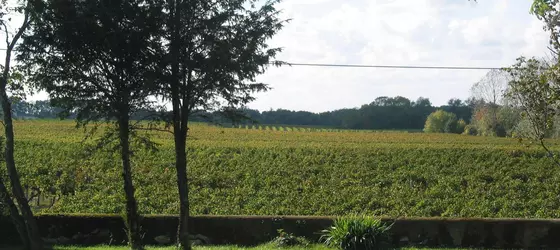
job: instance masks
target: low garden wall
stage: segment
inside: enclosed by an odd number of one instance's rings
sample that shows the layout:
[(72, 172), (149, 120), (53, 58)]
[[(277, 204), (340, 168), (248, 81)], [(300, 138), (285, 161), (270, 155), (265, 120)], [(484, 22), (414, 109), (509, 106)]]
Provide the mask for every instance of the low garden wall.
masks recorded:
[[(410, 245), (419, 246), (507, 248), (560, 248), (560, 220), (498, 219), (464, 219), (442, 218), (403, 218), (395, 221), (391, 219), (382, 219), (390, 223), (395, 222), (391, 230), (393, 242), (396, 246)], [(194, 216), (190, 221), (191, 234), (198, 235), (205, 241), (209, 239), (212, 244), (254, 245), (267, 242), (276, 236), (278, 229), (317, 241), (320, 236), (319, 232), (332, 224), (333, 217), (273, 216)], [(85, 245), (104, 244), (125, 244), (126, 237), (122, 218), (114, 215), (38, 215), (37, 219), (42, 234), (47, 242), (61, 244), (81, 244)], [(144, 242), (155, 246), (164, 239), (174, 241), (177, 225), (177, 216), (145, 216), (141, 223), (144, 233)], [(0, 245), (9, 245), (18, 244), (19, 237), (8, 217), (0, 219)]]

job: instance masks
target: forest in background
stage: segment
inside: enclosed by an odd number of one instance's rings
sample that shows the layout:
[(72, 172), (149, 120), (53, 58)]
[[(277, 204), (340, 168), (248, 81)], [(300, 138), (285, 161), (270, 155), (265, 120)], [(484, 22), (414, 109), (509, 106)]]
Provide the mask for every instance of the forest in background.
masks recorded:
[[(282, 109), (263, 111), (245, 108), (241, 110), (250, 120), (238, 122), (242, 124), (253, 123), (277, 125), (295, 125), (314, 126), (350, 129), (419, 130), (424, 128), (424, 124), (429, 114), (439, 109), (453, 113), (460, 119), (470, 121), (476, 102), (473, 98), (464, 101), (459, 99), (450, 99), (446, 105), (434, 106), (428, 98), (419, 98), (413, 101), (401, 96), (391, 97), (383, 96), (377, 98), (369, 104), (365, 104), (358, 108), (345, 108), (332, 111), (317, 113), (305, 111), (295, 111)], [(62, 109), (51, 106), (49, 100), (43, 100), (31, 102), (21, 100), (14, 103), (13, 107), (14, 117), (22, 119), (57, 119)], [(227, 124), (228, 120), (216, 113), (208, 113), (192, 117), (191, 121), (214, 121)], [(139, 119), (145, 116), (145, 112), (137, 112), (134, 118)], [(68, 118), (74, 118), (71, 114)]]
[[(398, 130), (464, 134), (473, 135), (505, 137), (513, 137), (526, 136), (532, 132), (530, 122), (522, 116), (522, 108), (519, 104), (518, 99), (507, 94), (510, 89), (510, 78), (509, 73), (503, 70), (490, 70), (478, 81), (471, 86), (469, 98), (463, 100), (456, 98), (449, 99), (446, 105), (434, 106), (428, 98), (421, 97), (416, 100), (411, 100), (402, 96), (389, 97), (385, 96), (376, 97), (371, 103), (354, 108), (346, 108), (325, 112), (316, 113), (307, 111), (296, 111), (284, 109), (261, 111), (243, 106), (229, 112), (219, 111), (208, 111), (196, 113), (189, 117), (189, 121), (196, 122), (209, 122), (226, 126), (255, 124), (289, 126), (310, 126), (328, 128), (362, 130)], [(67, 113), (63, 108), (53, 106), (49, 100), (44, 100), (31, 102), (21, 99), (13, 102), (12, 110), (16, 119), (54, 119), (59, 118), (72, 119), (77, 116), (70, 109)], [(151, 120), (157, 116), (165, 116), (170, 111), (163, 111), (159, 109), (140, 109), (132, 112), (131, 119), (136, 120)], [(553, 126), (546, 132), (546, 137), (557, 137), (560, 127)]]

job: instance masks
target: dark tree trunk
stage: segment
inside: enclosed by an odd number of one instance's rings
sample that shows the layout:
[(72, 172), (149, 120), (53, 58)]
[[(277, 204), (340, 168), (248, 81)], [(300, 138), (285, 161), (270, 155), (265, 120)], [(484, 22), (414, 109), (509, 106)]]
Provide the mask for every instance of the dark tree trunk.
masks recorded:
[[(180, 209), (179, 222), (177, 232), (177, 241), (183, 250), (192, 250), (188, 231), (189, 209), (189, 201), (187, 171), (186, 142), (187, 123), (183, 122), (186, 115), (182, 108), (181, 102), (180, 87), (182, 76), (180, 73), (179, 53), (181, 49), (181, 41), (180, 34), (181, 22), (182, 0), (170, 1), (170, 7), (173, 11), (170, 16), (171, 40), (170, 48), (171, 62), (171, 80), (170, 84), (173, 113), (173, 122), (175, 149), (176, 154), (175, 165), (177, 176), (177, 182), (180, 204)], [(187, 105), (185, 102), (183, 105)]]
[(0, 176), (0, 193), (1, 201), (9, 207), (10, 217), (20, 236), (24, 249), (30, 249), (30, 244), (29, 239), (27, 236), (27, 232), (24, 219), (21, 216), (15, 204), (10, 196), (3, 179)]
[(12, 189), (12, 193), (19, 207), (22, 216), (25, 222), (26, 230), (30, 245), (30, 249), (36, 250), (43, 249), (43, 242), (41, 238), (37, 224), (24, 193), (16, 167), (14, 156), (14, 137), (11, 104), (8, 98), (6, 90), (7, 80), (6, 75), (4, 75), (1, 80), (0, 85), (0, 100), (2, 107), (6, 140), (5, 147), (5, 158), (6, 166)]
[[(10, 213), (16, 227), (20, 227), (23, 220), (24, 229), (18, 229), (19, 233), (25, 235), (20, 235), (21, 238), (27, 238), (23, 243), (27, 245), (27, 249), (35, 250), (39, 250), (43, 249), (43, 242), (36, 221), (30, 208), (26, 197), (22, 187), (15, 163), (14, 154), (14, 136), (12, 116), (11, 103), (8, 97), (7, 89), (11, 58), (12, 52), (17, 42), (29, 25), (29, 12), (27, 7), (24, 11), (24, 20), (21, 26), (10, 42), (7, 38), (8, 47), (6, 50), (5, 62), (3, 71), (0, 77), (0, 102), (3, 113), (3, 119), (6, 139), (4, 155), (7, 171), (9, 177), (12, 190), (12, 194), (16, 201), (20, 213), (17, 212), (17, 208), (9, 196), (4, 199), (10, 199), (8, 205), (10, 208)], [(7, 189), (2, 179), (2, 193), (8, 194)], [(29, 2), (26, 0), (26, 6), (29, 7)], [(8, 32), (6, 29), (6, 37)]]
[(130, 134), (129, 127), (129, 121), (128, 112), (124, 110), (119, 118), (119, 135), (121, 150), (122, 170), (123, 170), (122, 174), (126, 201), (126, 210), (125, 221), (127, 228), (128, 239), (130, 247), (135, 250), (140, 249), (144, 249), (143, 246), (140, 231), (139, 218), (137, 204), (134, 195), (135, 194), (132, 178), (130, 156), (130, 147), (129, 138)]
[(184, 134), (185, 134), (184, 130), (179, 126), (174, 126), (175, 134), (175, 146), (176, 160), (175, 164), (177, 176), (177, 183), (180, 200), (180, 210), (178, 232), (178, 238), (181, 245), (182, 249), (191, 249), (190, 238), (189, 240), (188, 222), (190, 214), (189, 203), (189, 194), (187, 170), (187, 165), (186, 142)]

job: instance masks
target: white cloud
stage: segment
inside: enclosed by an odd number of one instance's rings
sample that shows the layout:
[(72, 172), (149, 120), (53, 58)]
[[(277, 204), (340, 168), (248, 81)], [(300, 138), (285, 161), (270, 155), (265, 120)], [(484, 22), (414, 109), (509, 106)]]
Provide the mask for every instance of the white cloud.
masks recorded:
[[(503, 0), (470, 2), (466, 0), (370, 0), (345, 1), (341, 0), (285, 0), (281, 7), (286, 9), (286, 16), (294, 19), (272, 40), (273, 44), (285, 47), (285, 52), (280, 54), (279, 59), (293, 62), (322, 63), (382, 64), (387, 65), (427, 65), (499, 67), (512, 64), (517, 56), (541, 56), (545, 54), (548, 38), (539, 21), (529, 14), (530, 1)], [(442, 104), (452, 97), (468, 98), (470, 86), (484, 75), (485, 71), (414, 70), (355, 68), (319, 68), (295, 67), (274, 69), (259, 78), (275, 88), (269, 92), (258, 95), (258, 99), (249, 106), (261, 110), (280, 108), (299, 110), (323, 111), (347, 107), (355, 107), (371, 102), (378, 96), (392, 96), (401, 95), (414, 100), (420, 96), (429, 97), (434, 104)]]
[[(511, 65), (518, 56), (543, 56), (547, 51), (548, 34), (542, 30), (542, 23), (529, 14), (530, 1), (508, 0), (474, 1), (462, 0), (284, 0), (279, 6), (283, 11), (283, 17), (292, 19), (279, 34), (271, 40), (271, 46), (285, 47), (278, 59), (291, 62), (349, 64), (480, 66), (490, 67)], [(297, 110), (323, 111), (347, 107), (358, 107), (363, 104), (372, 102), (378, 96), (394, 96), (399, 95), (414, 99), (420, 96), (427, 97), (435, 104), (442, 104), (452, 97), (468, 98), (470, 86), (484, 75), (485, 71), (410, 70), (363, 68), (326, 68), (294, 66), (290, 67), (272, 68), (258, 79), (274, 87), (271, 91), (257, 95), (258, 99), (248, 106), (262, 110), (281, 108)]]

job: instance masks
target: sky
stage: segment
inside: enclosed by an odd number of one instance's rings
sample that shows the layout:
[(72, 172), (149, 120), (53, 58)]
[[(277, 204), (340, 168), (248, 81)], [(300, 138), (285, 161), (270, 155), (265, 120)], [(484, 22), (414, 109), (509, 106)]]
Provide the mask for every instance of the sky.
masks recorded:
[[(269, 41), (270, 47), (282, 47), (283, 51), (275, 59), (295, 63), (438, 66), (502, 67), (512, 65), (519, 56), (546, 56), (549, 35), (543, 30), (543, 23), (528, 13), (532, 0), (480, 0), (476, 3), (468, 0), (285, 0), (278, 5), (283, 19), (291, 19), (278, 34)], [(266, 73), (258, 77), (258, 81), (268, 84), (272, 89), (266, 92), (256, 94), (257, 99), (247, 106), (261, 111), (276, 109), (302, 110), (316, 112), (328, 111), (343, 108), (353, 108), (370, 103), (379, 96), (403, 96), (415, 101), (419, 97), (428, 97), (434, 105), (443, 105), (451, 98), (467, 99), (470, 94), (470, 87), (488, 72), (483, 70), (386, 69), (376, 68), (339, 68), (292, 66), (285, 66), (278, 68), (270, 67)], [(32, 99), (44, 99), (47, 95), (39, 94)], [(0, 50), (0, 59), (5, 57)]]

